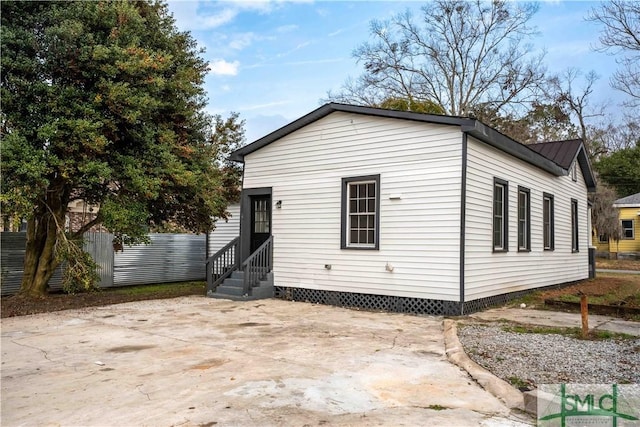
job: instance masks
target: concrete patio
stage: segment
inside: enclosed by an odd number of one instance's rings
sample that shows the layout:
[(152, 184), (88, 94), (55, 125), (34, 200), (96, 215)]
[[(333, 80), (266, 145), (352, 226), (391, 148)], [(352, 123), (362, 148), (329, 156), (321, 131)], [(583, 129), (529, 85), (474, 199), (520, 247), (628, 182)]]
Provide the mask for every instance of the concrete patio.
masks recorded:
[(34, 425), (43, 426), (281, 426), (295, 425), (518, 426), (533, 422), (525, 416), (510, 411), (502, 402), (476, 384), (466, 372), (446, 361), (442, 318), (368, 312), (271, 299), (244, 303), (198, 297), (186, 297), (168, 300), (157, 300), (6, 319), (2, 319), (2, 388), (1, 425), (6, 426)]

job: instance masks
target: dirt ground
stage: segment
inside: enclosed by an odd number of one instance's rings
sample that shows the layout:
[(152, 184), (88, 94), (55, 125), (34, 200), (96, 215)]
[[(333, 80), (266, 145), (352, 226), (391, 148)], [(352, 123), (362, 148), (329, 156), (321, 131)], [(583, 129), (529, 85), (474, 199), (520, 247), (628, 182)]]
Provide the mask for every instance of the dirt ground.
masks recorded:
[[(150, 290), (143, 287), (130, 287), (106, 289), (95, 292), (82, 293), (71, 295), (60, 293), (51, 294), (42, 299), (29, 299), (18, 296), (4, 297), (0, 300), (0, 314), (2, 318), (72, 309), (106, 305), (145, 300), (170, 298), (193, 295), (205, 295), (205, 282), (189, 282), (188, 283), (166, 286), (156, 285)], [(640, 308), (640, 275), (620, 275), (600, 274), (596, 279), (584, 281), (568, 287), (541, 292), (537, 298), (540, 303), (547, 299), (556, 299), (563, 295), (575, 295), (580, 291), (591, 297), (596, 297), (611, 293), (614, 297), (614, 302), (624, 302), (624, 306)], [(640, 261), (629, 261), (615, 266), (624, 265), (624, 269), (635, 269), (636, 265), (640, 270)]]
[(596, 269), (606, 269), (627, 270), (640, 271), (640, 261), (636, 260), (616, 260), (600, 259), (596, 259)]
[(0, 314), (2, 318), (57, 311), (115, 304), (143, 300), (173, 298), (182, 296), (205, 295), (205, 282), (187, 282), (182, 284), (167, 286), (166, 287), (155, 285), (152, 291), (146, 291), (141, 287), (134, 287), (99, 290), (95, 292), (80, 293), (72, 295), (61, 293), (53, 293), (41, 299), (24, 298), (18, 295), (3, 297), (0, 301)]
[(551, 299), (557, 299), (562, 296), (567, 295), (578, 295), (582, 292), (589, 297), (594, 298), (606, 296), (609, 304), (622, 304), (628, 307), (640, 308), (640, 275), (606, 275), (602, 273), (596, 279), (584, 281), (564, 288), (545, 291), (540, 293), (540, 300)]

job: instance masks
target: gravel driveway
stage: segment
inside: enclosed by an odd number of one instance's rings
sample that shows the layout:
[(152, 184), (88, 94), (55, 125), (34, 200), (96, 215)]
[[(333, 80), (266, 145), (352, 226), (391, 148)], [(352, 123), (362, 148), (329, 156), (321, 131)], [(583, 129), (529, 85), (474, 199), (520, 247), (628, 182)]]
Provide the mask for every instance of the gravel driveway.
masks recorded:
[(479, 387), (466, 373), (448, 362), (443, 349), (442, 318), (367, 312), (278, 300), (264, 300), (246, 303), (195, 297), (185, 297), (169, 300), (156, 300), (22, 317), (2, 319), (2, 425), (137, 426), (207, 426), (334, 425), (513, 426), (528, 425), (532, 420), (511, 413), (500, 401)]

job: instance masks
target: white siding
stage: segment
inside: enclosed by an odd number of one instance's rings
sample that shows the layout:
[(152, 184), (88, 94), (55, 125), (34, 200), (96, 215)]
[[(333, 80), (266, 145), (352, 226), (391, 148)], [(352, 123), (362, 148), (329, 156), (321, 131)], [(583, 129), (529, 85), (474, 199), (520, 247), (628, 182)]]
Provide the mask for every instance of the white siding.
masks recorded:
[[(335, 112), (245, 157), (244, 188), (272, 187), (275, 284), (279, 286), (459, 301), (459, 261), (461, 158), (461, 134), (458, 127), (437, 125)], [(380, 208), (380, 250), (340, 250), (341, 210), (341, 178), (380, 174), (381, 199)], [(387, 263), (395, 267), (392, 273), (385, 269)], [(274, 207), (279, 199), (282, 203), (280, 210)], [(400, 199), (391, 200), (390, 195), (401, 195)]]
[[(588, 277), (588, 241), (590, 234), (588, 226), (587, 189), (579, 167), (577, 182), (572, 181), (571, 176), (556, 177), (470, 137), (468, 145), (466, 228), (465, 243), (465, 301), (504, 293), (580, 280)], [(505, 253), (492, 253), (492, 205), (494, 177), (508, 181), (508, 205), (509, 211), (508, 224), (509, 251)], [(518, 252), (517, 241), (517, 193), (519, 185), (530, 189), (531, 203), (531, 252)], [(542, 218), (543, 191), (554, 195), (555, 251), (543, 251)], [(572, 253), (571, 240), (571, 198), (578, 200), (579, 218), (579, 253)]]
[(209, 256), (213, 255), (233, 239), (239, 236), (240, 224), (240, 203), (232, 204), (227, 207), (229, 214), (227, 220), (221, 219), (216, 219), (216, 227), (209, 235), (208, 252)]

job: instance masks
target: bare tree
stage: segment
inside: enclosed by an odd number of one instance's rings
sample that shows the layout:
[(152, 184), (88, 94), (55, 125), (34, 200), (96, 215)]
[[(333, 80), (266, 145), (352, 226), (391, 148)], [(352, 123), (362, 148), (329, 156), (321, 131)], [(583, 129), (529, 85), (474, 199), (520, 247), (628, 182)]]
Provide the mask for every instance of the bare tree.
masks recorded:
[(603, 28), (599, 39), (601, 45), (598, 49), (617, 56), (616, 61), (620, 66), (611, 79), (611, 86), (633, 97), (629, 104), (633, 106), (640, 106), (640, 1), (612, 0), (604, 3), (598, 8), (593, 9), (587, 19), (594, 22), (602, 24)]
[(621, 239), (622, 233), (618, 210), (612, 206), (617, 198), (616, 190), (600, 180), (597, 187), (596, 192), (590, 195), (592, 203), (592, 225), (596, 234), (605, 236), (617, 242)]
[(349, 80), (338, 94), (327, 94), (330, 100), (371, 105), (389, 97), (402, 98), (412, 101), (434, 101), (449, 115), (468, 115), (478, 104), (499, 111), (506, 107), (533, 100), (538, 84), (545, 76), (541, 61), (544, 54), (532, 56), (532, 47), (525, 42), (536, 33), (528, 24), (539, 7), (535, 4), (496, 0), (492, 1), (437, 0), (424, 5), (419, 21), (408, 11), (388, 21), (373, 21), (370, 28), (373, 41), (364, 43), (353, 52), (353, 56), (364, 66), (365, 72), (355, 81)]
[(600, 78), (593, 70), (583, 75), (578, 68), (569, 68), (559, 75), (549, 78), (545, 91), (547, 98), (552, 102), (570, 113), (571, 117), (578, 124), (578, 137), (582, 139), (590, 156), (594, 159), (607, 152), (607, 148), (598, 137), (592, 138), (595, 128), (591, 124), (595, 118), (604, 116), (605, 104), (594, 104), (591, 97), (596, 82)]

